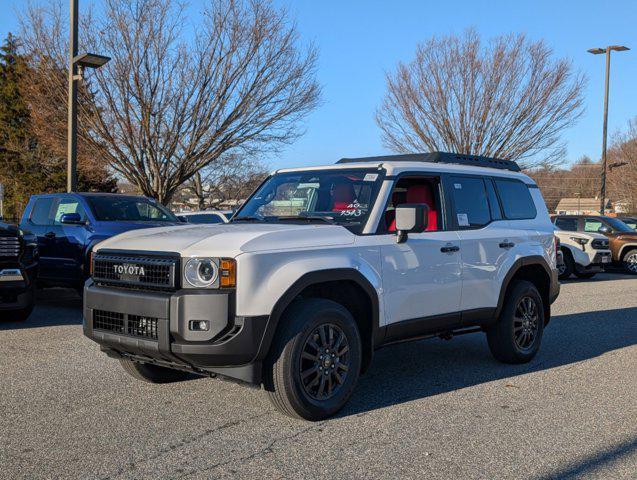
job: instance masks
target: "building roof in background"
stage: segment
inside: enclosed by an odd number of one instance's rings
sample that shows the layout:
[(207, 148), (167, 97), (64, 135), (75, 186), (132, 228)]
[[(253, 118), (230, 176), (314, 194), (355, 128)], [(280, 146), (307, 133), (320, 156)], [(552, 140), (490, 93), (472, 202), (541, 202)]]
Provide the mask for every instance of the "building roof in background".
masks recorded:
[[(556, 212), (580, 212), (584, 213), (589, 212), (599, 212), (600, 200), (597, 198), (581, 198), (575, 197), (569, 198), (567, 197), (560, 200), (556, 208)], [(605, 201), (605, 208), (611, 208), (611, 201), (607, 198)]]

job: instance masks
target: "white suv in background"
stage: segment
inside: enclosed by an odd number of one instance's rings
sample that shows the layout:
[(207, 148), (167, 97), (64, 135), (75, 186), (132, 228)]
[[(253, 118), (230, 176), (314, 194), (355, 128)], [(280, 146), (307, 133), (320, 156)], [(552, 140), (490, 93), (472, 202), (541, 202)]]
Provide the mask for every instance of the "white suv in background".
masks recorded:
[(176, 381), (193, 373), (232, 379), (263, 387), (277, 409), (289, 415), (314, 420), (331, 416), (343, 407), (354, 391), (359, 376), (370, 367), (375, 349), (399, 342), (438, 336), (445, 338), (464, 333), (484, 332), (494, 358), (507, 363), (529, 362), (537, 353), (558, 291), (554, 229), (538, 187), (514, 162), (448, 153), (431, 153), (341, 160), (336, 165), (280, 170), (270, 175), (226, 225), (191, 225), (128, 232), (103, 242), (94, 249), (91, 275), (84, 290), (84, 332), (109, 355), (119, 359), (126, 372), (141, 380), (156, 382)]
[(609, 265), (612, 260), (612, 256), (609, 246), (609, 242), (608, 238), (601, 234), (585, 232), (578, 232), (562, 230), (556, 226), (555, 235), (560, 239), (560, 248), (563, 254), (563, 261), (558, 267), (559, 279), (564, 280), (570, 278), (573, 274), (579, 278), (587, 279), (591, 278), (597, 273), (604, 271), (604, 266)]

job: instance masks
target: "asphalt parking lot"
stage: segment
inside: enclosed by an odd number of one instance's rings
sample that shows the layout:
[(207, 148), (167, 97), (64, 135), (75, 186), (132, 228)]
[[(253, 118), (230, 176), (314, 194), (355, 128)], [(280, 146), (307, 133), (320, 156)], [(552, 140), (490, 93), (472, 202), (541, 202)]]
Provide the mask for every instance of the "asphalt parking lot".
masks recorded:
[(604, 478), (637, 478), (637, 278), (618, 274), (602, 274), (593, 281), (572, 281), (564, 284), (540, 353), (531, 364), (519, 366), (501, 365), (491, 358), (483, 335), (466, 335), (449, 341), (431, 340), (408, 343), (378, 351), (370, 372), (363, 377), (349, 406), (336, 418), (320, 423), (299, 422), (276, 414), (261, 392), (218, 380), (202, 379), (161, 386), (140, 383), (127, 376), (115, 361), (100, 353), (97, 345), (82, 336), (79, 302), (71, 291), (50, 290), (40, 294), (40, 303), (28, 322), (0, 324), (0, 371), (2, 375), (0, 397), (0, 478), (413, 478)]

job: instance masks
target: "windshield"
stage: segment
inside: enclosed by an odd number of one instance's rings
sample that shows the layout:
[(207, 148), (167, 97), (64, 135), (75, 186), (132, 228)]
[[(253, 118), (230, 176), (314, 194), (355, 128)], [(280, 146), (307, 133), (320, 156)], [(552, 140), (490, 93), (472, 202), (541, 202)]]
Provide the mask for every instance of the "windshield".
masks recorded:
[(606, 217), (605, 219), (607, 223), (611, 226), (614, 231), (623, 232), (628, 232), (632, 233), (635, 231), (627, 225), (627, 224), (616, 218), (612, 217)]
[(354, 233), (361, 234), (375, 200), (382, 178), (381, 171), (374, 169), (349, 169), (347, 170), (328, 170), (281, 173), (270, 176), (249, 199), (233, 219), (232, 222), (249, 221), (276, 222), (289, 221), (302, 221), (322, 223), (334, 223), (344, 226)]
[(143, 198), (131, 197), (107, 196), (91, 196), (86, 198), (91, 207), (97, 220), (102, 221), (130, 221), (143, 222), (147, 221), (158, 222), (178, 222), (179, 220), (167, 209), (162, 205), (155, 203)]

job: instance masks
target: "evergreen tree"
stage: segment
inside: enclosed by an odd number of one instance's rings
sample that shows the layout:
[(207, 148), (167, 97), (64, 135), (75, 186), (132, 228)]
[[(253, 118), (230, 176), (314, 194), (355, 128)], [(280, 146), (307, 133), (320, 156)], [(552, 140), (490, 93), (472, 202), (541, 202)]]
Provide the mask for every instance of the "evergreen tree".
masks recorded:
[(30, 118), (28, 106), (21, 93), (20, 84), (27, 71), (26, 60), (18, 52), (19, 46), (17, 38), (10, 33), (0, 48), (0, 181), (5, 186), (4, 215), (8, 218), (15, 218), (19, 214), (20, 204), (24, 204), (26, 192), (23, 187), (29, 180), (29, 160), (34, 156), (28, 151), (35, 148), (36, 140), (30, 137)]

